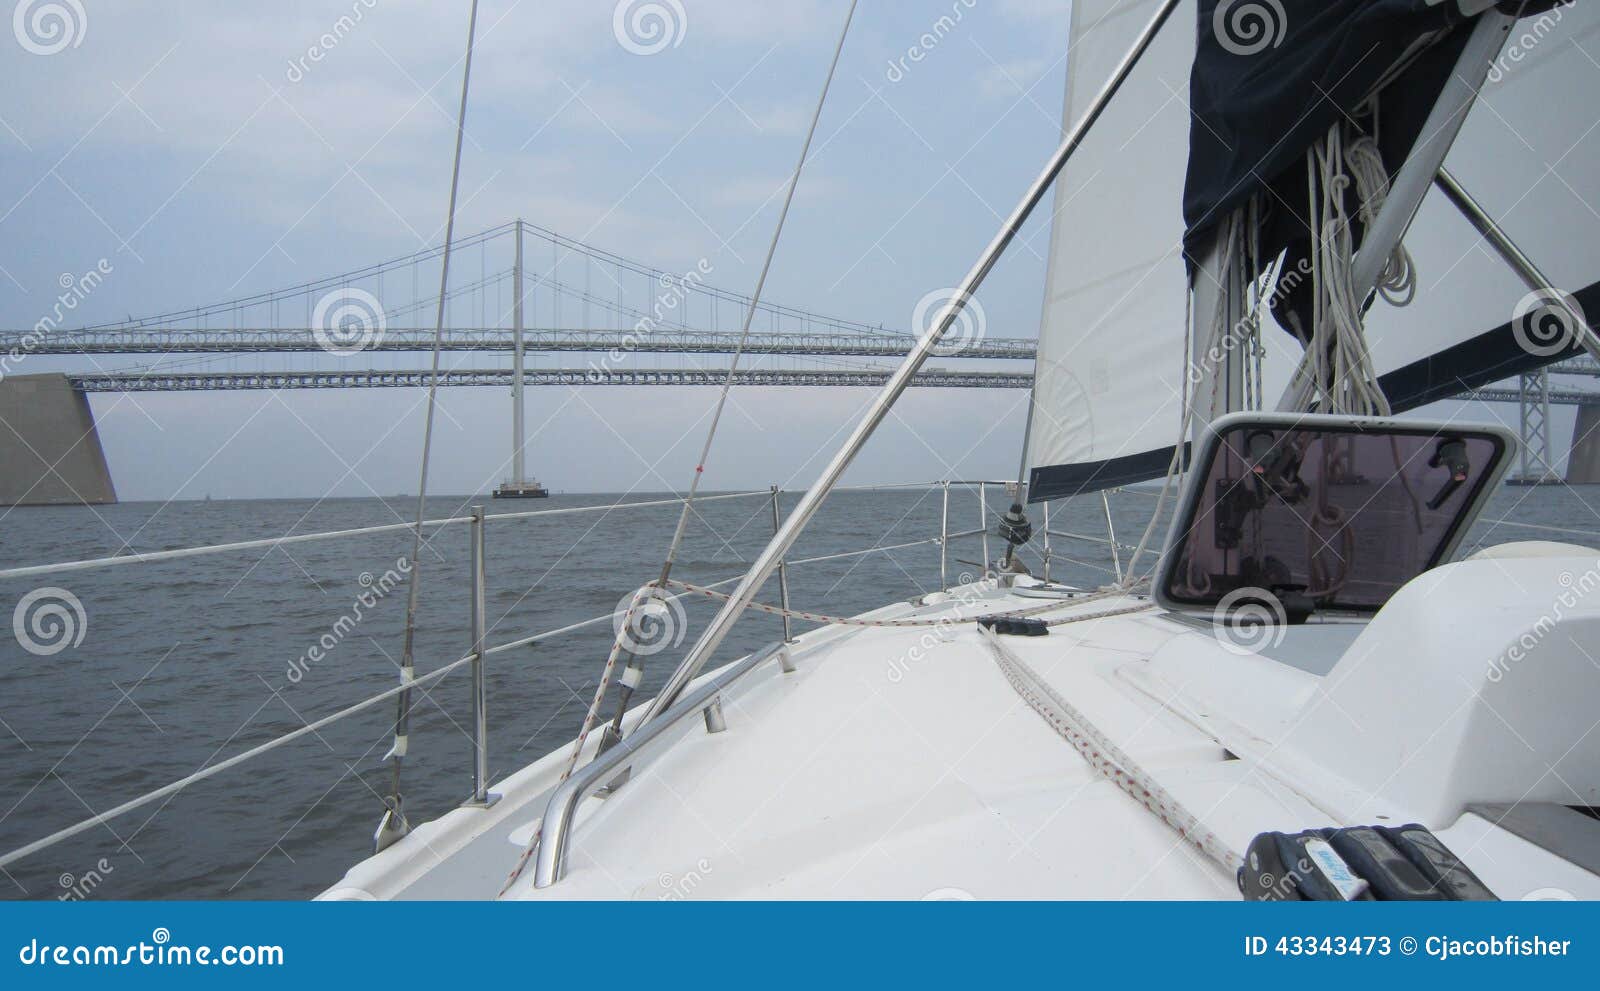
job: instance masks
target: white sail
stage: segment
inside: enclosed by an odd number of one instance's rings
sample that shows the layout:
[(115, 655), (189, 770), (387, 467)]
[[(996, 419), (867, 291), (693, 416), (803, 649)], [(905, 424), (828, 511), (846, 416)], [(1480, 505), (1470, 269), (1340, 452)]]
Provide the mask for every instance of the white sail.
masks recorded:
[[(1195, 52), (1195, 2), (1182, 3), (1067, 167), (1057, 184), (1027, 459), (1033, 474), (1032, 499), (1117, 483), (1127, 469), (1160, 461), (1155, 473), (1163, 473), (1180, 426), (1184, 374), (1186, 274), (1181, 249), (1183, 232), (1182, 201), (1189, 135), (1189, 75)], [(1078, 0), (1074, 3), (1064, 116), (1067, 125), (1079, 119), (1158, 6), (1157, 0)]]
[[(1600, 270), (1600, 132), (1590, 94), (1600, 85), (1600, 4), (1576, 3), (1525, 19), (1514, 28), (1445, 165), (1559, 288), (1573, 294), (1594, 283)], [(1529, 290), (1437, 190), (1429, 195), (1405, 240), (1418, 268), (1417, 298), (1405, 309), (1378, 302), (1367, 316), (1367, 337), (1378, 371), (1385, 372), (1509, 322)], [(1600, 314), (1588, 313), (1591, 324)]]

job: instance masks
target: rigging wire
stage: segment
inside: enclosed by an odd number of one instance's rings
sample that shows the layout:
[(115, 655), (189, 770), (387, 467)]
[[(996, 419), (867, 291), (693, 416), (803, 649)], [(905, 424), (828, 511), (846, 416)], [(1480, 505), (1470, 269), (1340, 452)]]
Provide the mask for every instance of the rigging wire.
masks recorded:
[(459, 106), (444, 240), (441, 256), (441, 277), (427, 399), (412, 550), (400, 676), (403, 691), (399, 695), (393, 747), (388, 755), (392, 760), (391, 793), (386, 802), (387, 810), (378, 835), (381, 840), (386, 827), (393, 826), (401, 836), (408, 830), (402, 807), (401, 770), (407, 747), (411, 701), (410, 685), (415, 676), (414, 651), (416, 616), (420, 595), (421, 561), (432, 438), (435, 418), (450, 265), (473, 53), (479, 0), (472, 0)]
[(664, 582), (669, 576), (682, 542), (695, 497), (724, 411), (744, 348), (748, 341), (752, 325), (810, 149), (842, 52), (856, 8), (858, 0), (851, 0), (819, 98), (795, 168), (792, 174), (767, 253), (744, 318), (740, 339), (734, 351), (690, 485), (682, 512), (660, 576)]
[[(658, 600), (652, 593), (663, 595), (680, 548), (708, 458), (743, 354), (793, 199), (847, 39), (858, 1), (851, 0), (795, 169), (791, 175), (777, 223), (743, 321), (741, 335), (730, 362), (671, 544), (657, 581), (638, 590), (630, 601), (562, 777), (563, 782), (573, 773), (609, 689), (635, 615)], [(616, 716), (608, 728), (610, 740), (615, 740), (628, 702), (641, 677), (636, 658), (630, 650), (627, 668), (623, 675)], [(536, 830), (500, 891), (502, 896), (516, 883), (537, 848), (542, 830)]]

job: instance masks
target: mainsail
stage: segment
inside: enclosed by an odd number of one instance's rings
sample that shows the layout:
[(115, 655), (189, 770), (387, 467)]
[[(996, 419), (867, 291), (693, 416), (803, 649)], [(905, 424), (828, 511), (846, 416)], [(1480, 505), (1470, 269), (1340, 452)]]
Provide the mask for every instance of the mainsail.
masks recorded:
[[(1195, 51), (1195, 2), (1182, 4), (1057, 181), (1028, 449), (1029, 499), (1035, 502), (1157, 477), (1166, 472), (1183, 413), (1186, 275), (1183, 253), (1182, 193), (1189, 128), (1189, 74)], [(1158, 5), (1157, 0), (1075, 0), (1073, 10), (1064, 117), (1068, 124), (1078, 119)]]
[[(1391, 176), (1401, 167), (1478, 14), (1492, 4), (1454, 0), (1200, 0), (1184, 4), (1059, 183), (1029, 445), (1030, 501), (1042, 501), (1164, 475), (1178, 437), (1187, 362), (1185, 237), (1196, 252), (1221, 222), (1255, 196), (1262, 205), (1261, 260), (1288, 272), (1304, 251), (1308, 194), (1307, 143), (1347, 116), (1379, 123), (1382, 164)], [(1541, 2), (1500, 6), (1525, 15), (1512, 32), (1446, 164), (1581, 309), (1599, 313), (1600, 240), (1600, 136), (1587, 95), (1600, 83), (1600, 11), (1596, 4)], [(1403, 310), (1379, 299), (1367, 314), (1367, 341), (1378, 383), (1399, 412), (1578, 353), (1575, 336), (1561, 341), (1548, 300), (1529, 300), (1529, 291), (1442, 196), (1431, 195), (1405, 240), (1417, 272), (1415, 299)], [(1155, 0), (1077, 0), (1074, 9), (1065, 114), (1070, 122)], [(1282, 278), (1270, 299), (1286, 327), (1306, 311), (1307, 286), (1285, 288)], [(1287, 362), (1267, 364), (1268, 395), (1276, 395), (1288, 380)], [(1298, 357), (1299, 343), (1284, 335), (1275, 350)], [(1350, 208), (1357, 247), (1362, 234), (1358, 209)]]

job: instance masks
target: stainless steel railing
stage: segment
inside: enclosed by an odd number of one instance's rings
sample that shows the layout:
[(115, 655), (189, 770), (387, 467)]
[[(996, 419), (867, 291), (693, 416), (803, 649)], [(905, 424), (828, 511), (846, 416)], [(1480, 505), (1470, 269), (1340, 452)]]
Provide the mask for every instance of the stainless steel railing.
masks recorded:
[[(686, 718), (703, 711), (709, 732), (722, 732), (726, 726), (720, 704), (720, 695), (756, 668), (780, 656), (788, 647), (781, 642), (770, 645), (716, 672), (657, 717), (649, 721), (560, 784), (549, 796), (542, 821), (533, 883), (539, 888), (548, 887), (564, 877), (574, 820), (580, 804), (638, 760), (663, 746), (669, 731)], [(784, 663), (784, 671), (792, 669)]]
[[(0, 856), (0, 868), (166, 797), (413, 689), (434, 683), (465, 666), (472, 670), (472, 794), (463, 805), (485, 809), (499, 797), (489, 792), (487, 666), (488, 657), (614, 621), (610, 613), (491, 646), (487, 643), (485, 541), (486, 523), (680, 505), (680, 498), (491, 514), (475, 504), (466, 515), (423, 521), (427, 529), (463, 524), (469, 525), (469, 616), (472, 650), (462, 657), (275, 738)], [(782, 670), (793, 670), (784, 646), (794, 638), (788, 615), (783, 617), (783, 640), (729, 666), (568, 780), (577, 783), (552, 795), (547, 816), (567, 817), (548, 855), (541, 848), (537, 878), (560, 877), (571, 828), (570, 814), (590, 791), (581, 791), (656, 744), (670, 727), (690, 712), (712, 709), (719, 693), (766, 661), (780, 657)], [(784, 610), (789, 609), (788, 570), (793, 567), (842, 560), (936, 544), (940, 547), (940, 587), (948, 587), (948, 548), (952, 541), (982, 536), (987, 560), (989, 521), (987, 491), (992, 485), (1011, 490), (1013, 483), (977, 480), (848, 487), (836, 491), (942, 490), (941, 525), (938, 537), (778, 562), (779, 593)], [(30, 577), (281, 546), (290, 544), (414, 530), (411, 522), (12, 568), (0, 570), (0, 579)], [(976, 488), (982, 518), (980, 527), (953, 532), (949, 529), (951, 488)], [(761, 497), (770, 500), (775, 528), (782, 525), (781, 492), (775, 485), (766, 490), (697, 497), (697, 503)], [(1100, 542), (1077, 534), (1051, 533), (1048, 504), (1043, 507), (1044, 577), (1049, 580), (1052, 536)], [(740, 581), (737, 576), (708, 586), (718, 588)], [(674, 602), (689, 593), (667, 595)]]

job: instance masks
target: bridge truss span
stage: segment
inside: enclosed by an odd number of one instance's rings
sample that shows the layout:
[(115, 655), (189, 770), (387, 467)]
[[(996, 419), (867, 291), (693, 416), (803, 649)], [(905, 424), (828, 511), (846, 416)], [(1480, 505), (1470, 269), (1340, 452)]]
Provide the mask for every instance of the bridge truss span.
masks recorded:
[[(68, 378), (74, 388), (87, 393), (103, 393), (380, 388), (426, 388), (432, 373), (428, 370), (378, 370), (352, 371), (222, 372), (106, 372), (69, 374)], [(701, 368), (651, 368), (631, 369), (569, 368), (561, 369), (526, 369), (522, 380), (528, 386), (720, 386), (727, 375), (727, 369)], [(738, 386), (831, 387), (879, 387), (890, 377), (891, 369), (755, 369), (737, 370), (733, 383)], [(923, 387), (1027, 389), (1032, 385), (1032, 373), (931, 371), (919, 374), (912, 384)], [(509, 387), (514, 374), (508, 369), (440, 369), (439, 384), (444, 387)]]

